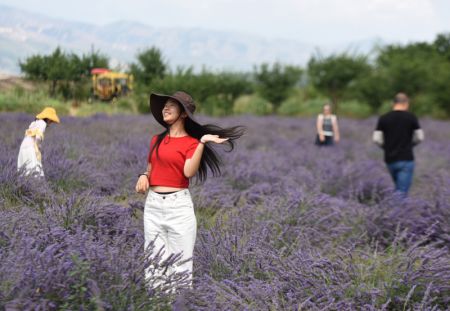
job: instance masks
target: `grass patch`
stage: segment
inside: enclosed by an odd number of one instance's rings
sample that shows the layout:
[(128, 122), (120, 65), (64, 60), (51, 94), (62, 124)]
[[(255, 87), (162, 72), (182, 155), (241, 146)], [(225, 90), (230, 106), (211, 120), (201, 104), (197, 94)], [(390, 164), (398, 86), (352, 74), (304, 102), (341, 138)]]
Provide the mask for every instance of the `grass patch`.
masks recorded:
[(49, 97), (46, 85), (43, 85), (30, 92), (18, 86), (0, 93), (0, 112), (19, 112), (33, 114), (39, 113), (44, 107), (49, 106), (55, 108), (58, 114), (62, 116), (66, 115), (86, 117), (99, 113), (103, 113), (108, 115), (121, 114), (138, 114), (140, 109), (140, 98), (132, 95), (114, 100), (109, 102), (100, 101), (76, 100), (65, 100), (60, 97)]
[(352, 283), (346, 290), (344, 295), (348, 298), (357, 297), (363, 295), (367, 295), (368, 303), (371, 298), (370, 292), (377, 291), (376, 305), (380, 307), (389, 300), (391, 301), (390, 307), (394, 310), (406, 310), (414, 303), (422, 300), (425, 287), (418, 285), (413, 292), (412, 289), (413, 285), (406, 283), (402, 278), (407, 269), (416, 269), (420, 267), (421, 263), (416, 261), (410, 267), (409, 256), (402, 247), (395, 243), (383, 250), (379, 251), (377, 245), (370, 251), (355, 251), (349, 259), (349, 264), (353, 268), (352, 275)]
[(195, 208), (195, 212), (197, 220), (198, 226), (206, 229), (209, 230), (215, 226), (217, 222), (219, 217), (222, 222), (226, 222), (229, 218), (228, 211), (221, 209), (213, 207), (202, 207), (198, 208)]

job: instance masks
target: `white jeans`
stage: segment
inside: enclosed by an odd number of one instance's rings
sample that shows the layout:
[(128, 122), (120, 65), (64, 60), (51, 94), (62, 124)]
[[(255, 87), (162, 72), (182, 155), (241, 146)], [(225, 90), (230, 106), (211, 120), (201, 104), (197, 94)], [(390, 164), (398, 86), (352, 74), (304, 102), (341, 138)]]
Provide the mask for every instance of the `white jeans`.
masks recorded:
[[(192, 271), (193, 267), (192, 260), (194, 246), (196, 238), (197, 223), (194, 211), (193, 203), (188, 188), (174, 193), (166, 195), (156, 193), (150, 190), (145, 203), (144, 218), (145, 250), (151, 242), (155, 240), (155, 247), (154, 251), (156, 252), (163, 248), (164, 253), (163, 260), (171, 254), (176, 254), (181, 253), (183, 261), (187, 260), (186, 263), (174, 265), (172, 272), (177, 272), (188, 271), (190, 280), (192, 283)], [(147, 274), (147, 279), (151, 276)]]

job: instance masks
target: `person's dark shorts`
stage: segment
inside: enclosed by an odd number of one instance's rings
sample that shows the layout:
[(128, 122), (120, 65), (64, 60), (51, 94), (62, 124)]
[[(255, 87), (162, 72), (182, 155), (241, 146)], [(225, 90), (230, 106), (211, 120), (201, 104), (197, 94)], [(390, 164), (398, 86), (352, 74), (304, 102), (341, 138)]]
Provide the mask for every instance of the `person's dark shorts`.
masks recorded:
[(332, 146), (334, 144), (334, 140), (333, 136), (325, 136), (325, 140), (322, 142), (320, 141), (319, 136), (317, 134), (315, 144), (319, 146)]

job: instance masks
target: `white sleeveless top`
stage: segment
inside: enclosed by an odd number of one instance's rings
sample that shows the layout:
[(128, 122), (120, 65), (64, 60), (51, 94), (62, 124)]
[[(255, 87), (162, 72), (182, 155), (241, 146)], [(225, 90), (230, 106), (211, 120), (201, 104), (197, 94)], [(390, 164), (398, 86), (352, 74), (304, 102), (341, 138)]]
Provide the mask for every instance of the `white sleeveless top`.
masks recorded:
[(25, 132), (25, 136), (22, 143), (21, 147), (32, 147), (36, 145), (37, 144), (39, 145), (44, 138), (44, 134), (47, 126), (47, 123), (44, 121), (39, 119), (34, 121), (30, 124), (28, 128)]

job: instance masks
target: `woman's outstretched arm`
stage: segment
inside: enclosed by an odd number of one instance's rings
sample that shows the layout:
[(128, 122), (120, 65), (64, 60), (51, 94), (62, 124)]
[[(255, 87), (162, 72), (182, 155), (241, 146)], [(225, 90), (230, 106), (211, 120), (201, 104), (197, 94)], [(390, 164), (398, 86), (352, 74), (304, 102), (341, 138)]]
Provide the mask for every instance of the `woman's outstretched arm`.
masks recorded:
[(188, 178), (195, 176), (200, 166), (202, 156), (204, 149), (204, 144), (209, 142), (213, 142), (219, 144), (220, 144), (228, 140), (228, 138), (221, 138), (217, 135), (208, 134), (201, 137), (200, 142), (197, 147), (192, 157), (186, 160), (184, 167), (184, 175)]

